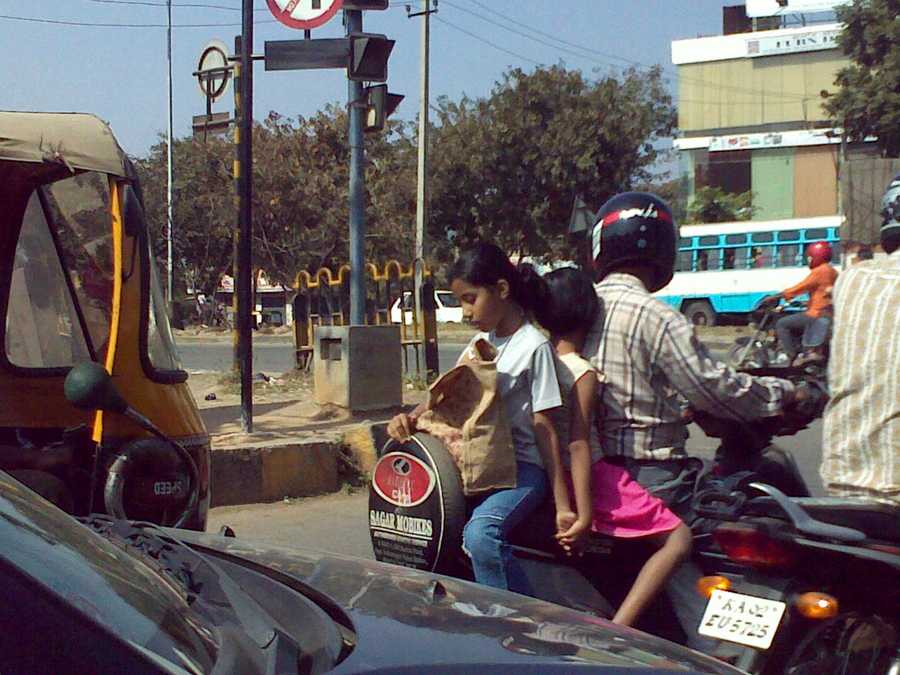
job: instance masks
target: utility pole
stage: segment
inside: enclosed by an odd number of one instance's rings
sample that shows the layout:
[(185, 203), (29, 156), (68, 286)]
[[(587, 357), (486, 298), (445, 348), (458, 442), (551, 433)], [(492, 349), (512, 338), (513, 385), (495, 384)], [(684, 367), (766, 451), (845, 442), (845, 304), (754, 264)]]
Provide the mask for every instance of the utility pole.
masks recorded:
[(239, 57), (235, 70), (235, 117), (237, 124), (235, 131), (236, 152), (234, 170), (238, 207), (238, 226), (235, 238), (235, 272), (234, 295), (236, 300), (235, 351), (241, 386), (241, 420), (243, 433), (251, 433), (253, 429), (252, 378), (251, 276), (252, 264), (252, 178), (253, 66), (253, 0), (242, 0), (242, 35), (235, 38), (235, 52)]
[[(364, 193), (364, 169), (365, 157), (363, 119), (365, 111), (363, 82), (348, 80), (349, 141), (351, 150), (349, 178), (349, 194), (350, 266), (351, 275), (350, 290), (350, 325), (366, 325), (365, 261), (365, 235), (366, 231)], [(344, 17), (347, 36), (362, 32), (363, 22), (361, 10), (344, 10)]]
[(417, 205), (414, 273), (414, 286), (415, 306), (418, 323), (417, 329), (421, 331), (424, 338), (424, 309), (422, 301), (422, 288), (424, 280), (425, 251), (425, 242), (428, 202), (428, 152), (429, 118), (429, 72), (430, 50), (430, 0), (423, 0), (421, 31), (420, 90), (420, 107), (418, 129)]
[(167, 32), (168, 98), (167, 177), (167, 277), (166, 298), (169, 312), (173, 312), (174, 286), (173, 249), (173, 117), (173, 87), (172, 64), (172, 0), (167, 0), (168, 21)]

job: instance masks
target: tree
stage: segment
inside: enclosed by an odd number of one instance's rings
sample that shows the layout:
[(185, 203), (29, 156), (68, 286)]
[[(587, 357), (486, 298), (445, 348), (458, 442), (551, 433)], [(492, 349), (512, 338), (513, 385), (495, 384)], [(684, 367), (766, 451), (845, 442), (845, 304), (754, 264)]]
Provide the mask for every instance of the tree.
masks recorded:
[(729, 193), (717, 186), (708, 186), (697, 189), (687, 211), (688, 222), (710, 223), (727, 222), (750, 220), (754, 212), (752, 204), (752, 192), (748, 191), (743, 193)]
[[(173, 163), (177, 170), (173, 186), (174, 224), (173, 258), (176, 272), (176, 288), (184, 289), (188, 284), (209, 295), (214, 292), (222, 275), (230, 271), (233, 257), (233, 234), (235, 219), (231, 162), (234, 154), (233, 145), (221, 139), (211, 139), (206, 143), (187, 138), (175, 140), (173, 144)], [(151, 237), (151, 245), (157, 260), (166, 261), (167, 183), (166, 142), (162, 139), (152, 147), (148, 156), (135, 162), (143, 190), (146, 214)]]
[(859, 142), (870, 136), (877, 136), (879, 145), (885, 155), (893, 157), (900, 155), (900, 24), (897, 0), (855, 0), (837, 9), (838, 18), (844, 26), (837, 42), (853, 63), (839, 71), (835, 82), (839, 88), (836, 93), (823, 92), (825, 109), (831, 117), (834, 124), (843, 128), (849, 140)]
[(568, 254), (567, 227), (574, 196), (581, 193), (587, 203), (597, 207), (615, 193), (650, 179), (649, 168), (658, 158), (655, 140), (671, 135), (675, 122), (675, 111), (657, 68), (647, 72), (627, 71), (618, 76), (609, 75), (593, 82), (578, 72), (556, 65), (527, 73), (519, 69), (508, 70), (487, 99), (463, 99), (457, 103), (444, 99), (439, 100), (432, 158), (431, 240), (463, 245), (488, 237), (512, 253), (536, 256), (564, 256)]
[[(342, 106), (332, 105), (310, 117), (290, 119), (273, 112), (263, 121), (254, 125), (254, 266), (265, 271), (270, 282), (291, 285), (300, 269), (315, 270), (323, 266), (338, 267), (348, 261), (348, 213), (349, 149), (347, 137), (348, 118)], [(221, 139), (210, 139), (207, 143), (182, 138), (173, 144), (175, 171), (175, 255), (177, 277), (207, 293), (213, 292), (223, 274), (231, 271), (233, 257), (233, 235), (236, 223), (231, 169), (235, 146)], [(416, 157), (409, 124), (391, 121), (384, 133), (366, 137), (367, 229), (366, 249), (369, 259), (382, 262), (393, 256), (410, 263), (413, 254), (410, 238), (414, 230)], [(137, 161), (157, 256), (165, 258), (166, 186), (165, 142), (153, 147), (147, 158)]]

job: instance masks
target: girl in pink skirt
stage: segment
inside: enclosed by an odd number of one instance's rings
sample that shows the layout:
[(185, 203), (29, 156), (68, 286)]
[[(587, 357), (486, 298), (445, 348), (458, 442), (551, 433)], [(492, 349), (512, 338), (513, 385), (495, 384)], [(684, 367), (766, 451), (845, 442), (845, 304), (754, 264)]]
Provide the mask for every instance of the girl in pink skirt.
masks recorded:
[(604, 460), (593, 420), (599, 387), (603, 386), (604, 376), (579, 354), (598, 307), (597, 297), (588, 276), (573, 268), (561, 268), (546, 275), (541, 298), (534, 303), (536, 320), (549, 331), (558, 357), (557, 367), (563, 406), (557, 409), (560, 419), (554, 421), (558, 432), (562, 457), (569, 471), (569, 484), (578, 511), (566, 529), (561, 528), (555, 537), (568, 552), (588, 530), (621, 538), (641, 538), (657, 549), (646, 561), (632, 587), (613, 618), (614, 623), (631, 626), (661, 590), (670, 576), (691, 551), (691, 533), (688, 527), (658, 499), (633, 480), (625, 468)]

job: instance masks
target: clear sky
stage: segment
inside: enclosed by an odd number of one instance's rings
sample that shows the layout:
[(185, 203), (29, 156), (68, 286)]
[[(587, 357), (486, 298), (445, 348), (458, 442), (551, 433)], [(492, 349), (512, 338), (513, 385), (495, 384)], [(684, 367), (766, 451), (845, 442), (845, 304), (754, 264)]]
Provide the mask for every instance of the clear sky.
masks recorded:
[[(0, 42), (5, 46), (6, 66), (0, 70), (0, 109), (80, 111), (93, 112), (110, 122), (126, 152), (143, 156), (166, 127), (166, 0), (0, 0)], [(632, 64), (662, 64), (674, 83), (675, 70), (670, 60), (670, 43), (674, 39), (721, 33), (721, 7), (740, 0), (441, 0), (432, 24), (431, 98), (486, 95), (508, 66), (531, 69), (537, 64), (564, 63), (567, 67), (603, 73)], [(206, 42), (217, 37), (230, 46), (239, 29), (241, 0), (173, 0), (173, 54), (175, 136), (189, 135), (191, 116), (205, 111), (205, 102), (192, 75)], [(311, 114), (329, 102), (346, 103), (347, 87), (343, 71), (265, 72), (261, 62), (255, 68), (255, 114), (259, 120), (271, 110), (290, 116)], [(365, 32), (383, 33), (397, 41), (389, 66), (390, 90), (408, 96), (396, 114), (412, 119), (419, 108), (419, 21), (406, 16), (405, 2), (393, 0), (390, 10), (365, 13)], [(302, 32), (283, 27), (270, 15), (264, 0), (255, 0), (255, 51), (261, 54), (265, 40), (302, 39)], [(313, 37), (336, 37), (344, 34), (340, 16), (313, 32)], [(227, 111), (232, 107), (231, 89), (214, 110)], [(422, 0), (409, 0), (414, 11)]]

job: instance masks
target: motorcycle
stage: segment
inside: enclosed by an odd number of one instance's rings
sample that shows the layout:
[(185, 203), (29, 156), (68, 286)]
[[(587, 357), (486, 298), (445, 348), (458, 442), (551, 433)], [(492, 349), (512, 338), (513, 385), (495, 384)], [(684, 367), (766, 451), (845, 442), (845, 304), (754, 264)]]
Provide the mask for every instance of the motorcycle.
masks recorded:
[(709, 600), (698, 633), (721, 642), (745, 647), (732, 665), (762, 675), (821, 673), (897, 674), (900, 666), (900, 507), (856, 499), (834, 498), (790, 498), (776, 488), (754, 480), (741, 491), (710, 491), (698, 497), (696, 508), (703, 518), (719, 522), (711, 534), (718, 547), (700, 551), (708, 569), (716, 570), (700, 580), (698, 588)]
[[(738, 337), (729, 350), (727, 357), (728, 364), (736, 369), (779, 367), (791, 367), (790, 358), (780, 347), (775, 331), (775, 323), (787, 311), (799, 311), (803, 309), (803, 303), (792, 302), (785, 305), (762, 305), (753, 313), (755, 331), (752, 335)], [(805, 365), (806, 370), (813, 375), (824, 375), (827, 359), (831, 328), (830, 318), (821, 316), (807, 327), (802, 338), (802, 345), (805, 355), (818, 354), (818, 359), (809, 359)]]
[[(369, 494), (369, 530), (376, 560), (473, 580), (470, 562), (462, 550), (463, 529), (470, 511), (455, 462), (440, 440), (427, 434), (417, 432), (408, 442), (387, 441), (375, 466)], [(535, 597), (606, 618), (611, 618), (652, 550), (640, 540), (626, 540), (590, 533), (577, 556), (567, 556), (554, 538), (555, 522), (553, 505), (549, 501), (511, 534), (510, 540), (516, 561), (527, 579)], [(765, 476), (793, 494), (809, 495), (802, 478), (789, 453), (772, 445), (773, 436), (794, 434), (815, 418), (815, 412), (802, 419), (785, 416), (749, 424), (732, 421), (719, 423), (717, 432), (706, 418), (705, 422), (713, 434), (723, 438), (714, 462), (705, 464), (697, 458), (690, 477), (695, 492), (710, 481), (720, 485), (747, 476)], [(683, 644), (697, 627), (681, 625), (670, 599), (664, 594), (647, 610), (636, 627)], [(707, 521), (699, 519), (691, 524), (696, 561), (709, 562), (696, 553), (710, 547), (712, 540)]]

